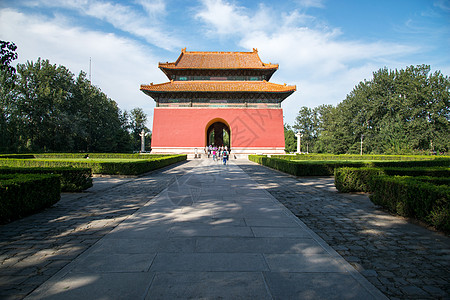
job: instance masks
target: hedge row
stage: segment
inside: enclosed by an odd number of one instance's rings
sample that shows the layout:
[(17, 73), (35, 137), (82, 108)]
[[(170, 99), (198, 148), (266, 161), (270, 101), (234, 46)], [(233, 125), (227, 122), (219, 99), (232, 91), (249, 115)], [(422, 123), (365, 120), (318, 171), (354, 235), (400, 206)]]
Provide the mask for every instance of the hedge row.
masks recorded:
[(330, 176), (334, 175), (334, 170), (337, 168), (348, 167), (355, 167), (359, 168), (364, 167), (378, 167), (382, 168), (393, 167), (399, 168), (412, 167), (450, 167), (450, 159), (421, 160), (417, 161), (346, 161), (342, 160), (334, 161), (306, 161), (286, 160), (272, 157), (270, 158), (264, 155), (249, 155), (248, 157), (251, 161), (297, 176)]
[(144, 159), (137, 161), (132, 161), (114, 162), (89, 160), (87, 159), (83, 161), (57, 160), (45, 159), (47, 160), (31, 159), (0, 159), (0, 166), (17, 167), (46, 167), (50, 168), (61, 167), (90, 168), (94, 174), (123, 175), (136, 175), (144, 173), (187, 159), (187, 155), (171, 155), (169, 156), (165, 156), (148, 159)]
[(447, 185), (436, 185), (428, 182), (424, 182), (422, 178), (406, 176), (393, 176), (383, 175), (381, 176), (374, 176), (371, 181), (373, 193), (369, 197), (374, 203), (385, 207), (391, 211), (400, 215), (417, 219), (425, 222), (443, 231), (450, 232), (450, 187)]
[[(436, 184), (447, 184), (450, 177), (450, 168), (446, 167), (422, 168), (417, 167), (415, 168), (370, 168), (372, 167), (354, 168), (347, 167), (343, 168), (338, 168), (334, 170), (335, 187), (341, 192), (371, 192), (370, 181), (372, 177), (379, 175), (388, 175), (392, 176), (396, 175), (405, 176), (422, 176), (424, 181), (429, 181)], [(435, 179), (428, 179), (433, 178)]]
[(0, 154), (0, 159), (31, 159), (35, 158), (33, 154)]
[(350, 166), (355, 167), (363, 167), (365, 163), (361, 162), (331, 161), (290, 161), (282, 159), (274, 158), (268, 158), (267, 156), (259, 155), (249, 155), (248, 159), (255, 162), (283, 172), (297, 176), (328, 176), (333, 174), (335, 168), (340, 167)]
[(119, 153), (38, 153), (36, 154), (0, 154), (0, 158), (19, 159), (47, 158), (60, 158), (58, 159), (67, 158), (86, 158), (87, 155), (89, 158), (106, 159), (116, 158), (129, 159), (150, 159), (169, 156), (165, 154), (141, 154), (137, 153), (133, 154)]
[(133, 154), (119, 153), (43, 153), (41, 154), (33, 154), (34, 159), (35, 158), (86, 158), (87, 155), (92, 159), (115, 159), (113, 158), (120, 159), (151, 159), (169, 156), (162, 154), (141, 154), (137, 153)]
[(0, 223), (4, 224), (11, 221), (25, 216), (42, 209), (50, 206), (59, 201), (60, 197), (60, 176), (55, 174), (0, 174)]
[[(353, 191), (372, 191), (371, 200), (375, 203), (386, 207), (391, 211), (403, 216), (416, 218), (445, 231), (450, 231), (450, 210), (449, 206), (450, 184), (449, 168), (450, 160), (444, 159), (423, 161), (349, 161), (291, 161), (259, 155), (250, 155), (249, 160), (296, 176), (329, 175), (335, 174), (336, 187), (342, 192)], [(413, 175), (417, 177), (407, 176), (392, 176), (395, 175)]]
[(296, 154), (294, 155), (272, 155), (271, 158), (276, 158), (288, 160), (343, 160), (374, 160), (378, 161), (383, 160), (425, 160), (446, 159), (450, 159), (450, 156), (441, 156), (419, 155), (355, 155), (343, 154), (339, 155), (329, 154)]
[(56, 174), (60, 175), (61, 189), (62, 192), (79, 192), (84, 190), (93, 186), (92, 175), (92, 170), (89, 168), (75, 168), (67, 167), (45, 168), (36, 167), (34, 168), (0, 167), (0, 174)]

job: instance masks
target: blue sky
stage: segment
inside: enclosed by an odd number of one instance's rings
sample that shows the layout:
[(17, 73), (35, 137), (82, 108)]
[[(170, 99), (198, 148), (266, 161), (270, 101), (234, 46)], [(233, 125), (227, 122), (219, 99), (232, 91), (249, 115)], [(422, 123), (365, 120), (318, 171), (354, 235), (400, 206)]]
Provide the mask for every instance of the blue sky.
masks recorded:
[(15, 42), (18, 47), (19, 62), (34, 61), (39, 57), (49, 59), (51, 63), (66, 66), (76, 75), (82, 70), (88, 73), (90, 57), (92, 62), (92, 82), (118, 103), (121, 109), (129, 110), (135, 107), (142, 107), (149, 117), (149, 128), (152, 124), (154, 101), (139, 91), (140, 84), (159, 83), (168, 81), (157, 67), (159, 61), (175, 61), (184, 47), (191, 51), (250, 51), (256, 47), (263, 62), (279, 63), (279, 69), (272, 78), (271, 82), (297, 85), (297, 91), (283, 102), (285, 122), (292, 125), (301, 106), (314, 107), (323, 104), (337, 105), (362, 80), (371, 79), (372, 73), (383, 67), (398, 69), (411, 65), (426, 64), (448, 76), (450, 71), (450, 0), (382, 0), (372, 1), (350, 0), (281, 0), (277, 1), (203, 0), (193, 1), (171, 0), (139, 0), (119, 1), (95, 0), (1, 0), (0, 5), (0, 39)]

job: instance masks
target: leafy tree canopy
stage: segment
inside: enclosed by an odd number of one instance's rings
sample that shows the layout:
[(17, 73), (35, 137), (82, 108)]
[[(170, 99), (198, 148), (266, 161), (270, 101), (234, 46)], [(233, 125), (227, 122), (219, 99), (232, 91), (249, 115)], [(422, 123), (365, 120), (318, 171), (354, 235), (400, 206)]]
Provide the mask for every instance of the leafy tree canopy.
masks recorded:
[[(86, 74), (82, 71), (76, 78), (65, 66), (58, 66), (40, 58), (35, 62), (31, 61), (17, 65), (17, 74), (9, 64), (17, 57), (15, 44), (8, 42), (1, 42), (1, 61), (0, 78), (1, 82), (0, 97), (0, 152), (28, 152), (56, 151), (75, 152), (81, 151), (94, 152), (130, 152), (136, 149), (134, 143), (133, 135), (128, 131), (129, 117), (126, 112), (121, 112), (116, 102), (111, 99), (97, 87), (92, 85), (86, 78)], [(145, 126), (146, 116), (142, 109), (137, 108), (132, 111), (131, 118), (131, 123), (135, 128)]]
[(371, 80), (361, 82), (347, 95), (346, 99), (336, 106), (324, 105), (312, 109), (305, 107), (301, 108), (293, 128), (300, 131), (312, 150), (316, 152), (345, 153), (359, 153), (363, 139), (363, 153), (374, 153), (397, 154), (419, 152), (448, 152), (450, 145), (450, 79), (439, 71), (431, 73), (429, 65), (418, 65), (399, 70), (390, 70), (383, 68), (374, 73)]

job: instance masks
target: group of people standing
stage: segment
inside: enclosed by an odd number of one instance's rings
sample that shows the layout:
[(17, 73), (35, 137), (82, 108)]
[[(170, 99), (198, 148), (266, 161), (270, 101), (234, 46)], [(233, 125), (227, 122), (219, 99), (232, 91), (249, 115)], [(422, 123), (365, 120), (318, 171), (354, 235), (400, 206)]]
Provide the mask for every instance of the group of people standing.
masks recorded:
[(223, 146), (217, 147), (213, 145), (210, 145), (205, 147), (205, 152), (208, 156), (209, 159), (212, 154), (213, 161), (220, 161), (221, 158), (222, 160), (224, 165), (226, 165), (229, 158), (230, 152), (227, 146)]

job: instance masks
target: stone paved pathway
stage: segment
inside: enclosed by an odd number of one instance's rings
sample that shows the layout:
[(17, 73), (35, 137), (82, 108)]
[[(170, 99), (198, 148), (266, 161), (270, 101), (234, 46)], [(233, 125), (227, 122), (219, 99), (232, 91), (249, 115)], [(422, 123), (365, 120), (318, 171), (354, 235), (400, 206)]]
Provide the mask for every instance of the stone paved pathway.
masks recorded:
[(63, 194), (62, 199), (54, 206), (42, 212), (0, 227), (0, 299), (22, 299), (96, 242), (173, 182), (197, 165), (201, 161), (190, 161), (155, 171), (142, 178), (94, 179), (95, 184), (88, 192), (80, 194)]
[[(310, 228), (329, 244), (373, 284), (391, 299), (450, 299), (450, 243), (448, 237), (409, 223), (405, 219), (391, 215), (376, 207), (363, 195), (337, 194), (332, 178), (296, 178), (243, 160), (233, 161), (295, 214)], [(105, 180), (97, 179), (97, 184), (90, 192), (82, 194), (65, 194), (62, 200), (53, 207), (33, 216), (0, 227), (0, 299), (22, 299), (81, 255), (94, 245), (101, 239), (172, 183), (200, 164), (198, 159), (151, 173), (144, 178), (112, 179)], [(215, 251), (208, 242), (211, 236), (204, 239), (196, 238), (195, 246), (186, 238), (182, 244), (170, 246), (177, 248), (170, 251), (189, 252), (193, 247)], [(227, 274), (219, 273), (210, 275), (198, 274), (187, 278), (181, 277), (177, 280), (185, 284), (190, 282), (213, 281), (225, 278)], [(232, 243), (232, 239), (225, 237), (213, 241), (221, 241), (220, 247), (227, 247), (230, 258), (240, 244)], [(163, 275), (158, 278), (160, 284), (171, 284)], [(273, 252), (277, 245), (269, 242), (264, 245)], [(242, 278), (228, 278), (226, 282), (239, 282)], [(281, 279), (272, 276), (267, 279), (275, 282)], [(238, 227), (243, 226), (245, 222), (230, 224)], [(296, 282), (301, 278), (297, 276), (290, 279)], [(271, 259), (275, 259), (277, 255), (268, 254)], [(103, 277), (107, 279), (110, 274), (104, 273)], [(257, 276), (252, 280), (262, 280)], [(181, 196), (180, 203), (186, 200)], [(108, 245), (113, 248), (119, 245)], [(123, 195), (118, 199), (117, 194)]]
[[(151, 196), (150, 182), (159, 180), (148, 176), (127, 182), (115, 188), (97, 193), (97, 198), (106, 197), (111, 204), (103, 206), (101, 210), (94, 206), (87, 205), (86, 212), (96, 215), (109, 210), (116, 202), (129, 203), (138, 198), (147, 198), (147, 203), (133, 212), (137, 205), (119, 205), (117, 209), (126, 211), (127, 217), (105, 235), (71, 261), (28, 295), (26, 299), (244, 299), (383, 299), (386, 297), (277, 200), (233, 163), (227, 166), (204, 160), (182, 176), (174, 176), (175, 180), (157, 196)], [(42, 255), (28, 264), (35, 266), (44, 260)], [(78, 241), (70, 247), (77, 247)], [(81, 228), (92, 228), (86, 225)]]
[(334, 187), (333, 178), (298, 178), (243, 160), (235, 162), (248, 174), (295, 214), (301, 220), (339, 253), (373, 284), (387, 296), (392, 299), (450, 299), (450, 238), (414, 224), (403, 218), (388, 213), (372, 204), (366, 195), (356, 194), (339, 194)]

